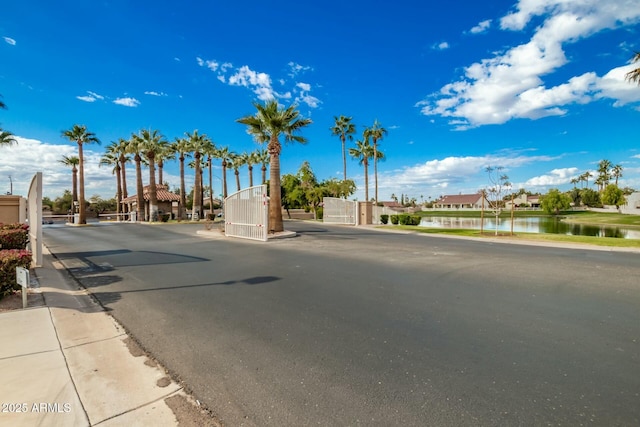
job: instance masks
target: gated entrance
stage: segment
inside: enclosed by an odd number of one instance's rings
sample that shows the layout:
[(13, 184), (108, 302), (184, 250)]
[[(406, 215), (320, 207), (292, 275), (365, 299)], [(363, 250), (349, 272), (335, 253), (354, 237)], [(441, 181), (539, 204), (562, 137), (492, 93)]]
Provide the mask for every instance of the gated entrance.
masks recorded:
[(357, 225), (357, 202), (338, 198), (324, 197), (323, 200), (323, 222), (326, 223), (340, 224)]
[(224, 202), (225, 224), (225, 235), (231, 237), (236, 237), (263, 241), (267, 241), (268, 225), (268, 210), (267, 185), (259, 185), (242, 190), (227, 197)]

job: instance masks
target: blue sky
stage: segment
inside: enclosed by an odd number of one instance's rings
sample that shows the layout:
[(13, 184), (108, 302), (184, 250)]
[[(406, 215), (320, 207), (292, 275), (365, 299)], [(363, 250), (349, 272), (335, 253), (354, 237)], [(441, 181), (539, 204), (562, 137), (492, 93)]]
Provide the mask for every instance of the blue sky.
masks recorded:
[[(309, 144), (285, 146), (281, 159), (283, 173), (295, 173), (306, 159), (319, 179), (342, 178), (341, 143), (329, 130), (336, 115), (352, 116), (360, 134), (377, 119), (389, 131), (380, 147), (388, 159), (379, 164), (380, 200), (403, 194), (427, 200), (445, 194), (471, 193), (489, 185), (484, 167), (503, 166), (515, 188), (544, 192), (551, 188), (570, 189), (569, 180), (607, 159), (624, 167), (621, 185), (640, 189), (640, 151), (636, 129), (640, 112), (640, 88), (623, 80), (634, 51), (640, 49), (640, 3), (636, 0), (532, 0), (481, 2), (356, 1), (340, 2), (247, 1), (240, 3), (212, 1), (25, 1), (5, 3), (0, 23), (0, 93), (9, 109), (0, 111), (0, 126), (18, 136), (19, 145), (0, 148), (0, 192), (8, 191), (11, 174), (15, 193), (24, 193), (33, 173), (43, 170), (46, 196), (55, 197), (70, 187), (70, 172), (57, 162), (62, 156), (76, 153), (76, 147), (59, 136), (77, 122), (97, 134), (103, 144), (86, 147), (86, 196), (114, 197), (116, 184), (110, 170), (97, 164), (107, 144), (145, 128), (157, 129), (170, 140), (196, 129), (209, 135), (216, 144), (240, 153), (258, 148), (236, 119), (255, 112), (251, 102), (274, 98), (284, 105), (296, 103), (302, 114), (314, 121), (304, 132)], [(364, 198), (363, 171), (356, 160), (348, 159), (347, 176), (358, 183), (357, 199)], [(179, 185), (177, 161), (165, 169), (165, 178), (173, 187)], [(134, 192), (133, 167), (128, 172), (130, 193)], [(214, 192), (220, 193), (220, 180), (214, 180)], [(244, 169), (241, 176), (244, 187), (249, 182)]]

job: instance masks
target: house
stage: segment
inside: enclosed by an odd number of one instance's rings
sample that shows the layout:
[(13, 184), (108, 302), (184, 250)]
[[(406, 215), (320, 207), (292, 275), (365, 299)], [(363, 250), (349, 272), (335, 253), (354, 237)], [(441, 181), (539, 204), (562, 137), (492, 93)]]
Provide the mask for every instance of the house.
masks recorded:
[[(540, 208), (540, 195), (531, 195), (521, 194), (513, 199), (513, 203), (516, 208), (523, 206), (523, 207)], [(511, 209), (512, 200), (507, 200), (505, 203), (505, 209)]]
[[(179, 210), (178, 210), (180, 198), (178, 194), (173, 193), (168, 190), (167, 186), (158, 184), (156, 187), (156, 194), (158, 202), (158, 213), (160, 216), (164, 214), (171, 214), (172, 218), (177, 217)], [(137, 194), (123, 199), (122, 203), (128, 205), (129, 209), (128, 211), (133, 214), (137, 209)], [(150, 198), (149, 193), (149, 185), (143, 187), (143, 192), (145, 219), (149, 217), (149, 202)], [(132, 214), (131, 221), (136, 221)]]
[[(434, 209), (482, 209), (483, 205), (485, 209), (489, 207), (489, 203), (480, 192), (475, 194), (446, 195), (435, 201), (433, 205)], [(484, 199), (484, 205), (483, 202), (483, 197)]]
[(381, 202), (383, 206), (383, 207), (396, 211), (403, 212), (404, 210), (404, 206), (398, 202), (396, 201), (383, 201)]

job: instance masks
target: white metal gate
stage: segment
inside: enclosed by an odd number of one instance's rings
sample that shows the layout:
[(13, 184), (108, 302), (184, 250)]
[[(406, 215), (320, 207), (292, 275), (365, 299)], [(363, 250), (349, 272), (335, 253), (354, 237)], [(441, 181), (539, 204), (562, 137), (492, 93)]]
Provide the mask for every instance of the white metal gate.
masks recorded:
[(324, 197), (323, 200), (323, 222), (326, 223), (357, 225), (357, 202), (338, 198)]
[(267, 241), (268, 225), (268, 210), (267, 185), (259, 185), (242, 190), (227, 197), (224, 202), (225, 226), (225, 236), (244, 238), (254, 240)]

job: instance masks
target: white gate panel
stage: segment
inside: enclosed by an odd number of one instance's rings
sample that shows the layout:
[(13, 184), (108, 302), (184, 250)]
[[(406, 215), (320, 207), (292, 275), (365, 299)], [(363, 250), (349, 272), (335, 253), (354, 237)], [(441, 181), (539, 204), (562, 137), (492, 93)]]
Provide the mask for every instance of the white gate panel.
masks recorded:
[(326, 223), (357, 225), (357, 202), (338, 198), (324, 197), (323, 200), (323, 222)]
[(225, 235), (231, 237), (245, 238), (254, 240), (267, 241), (268, 225), (268, 210), (267, 185), (259, 185), (242, 190), (227, 197), (224, 202), (225, 226)]

